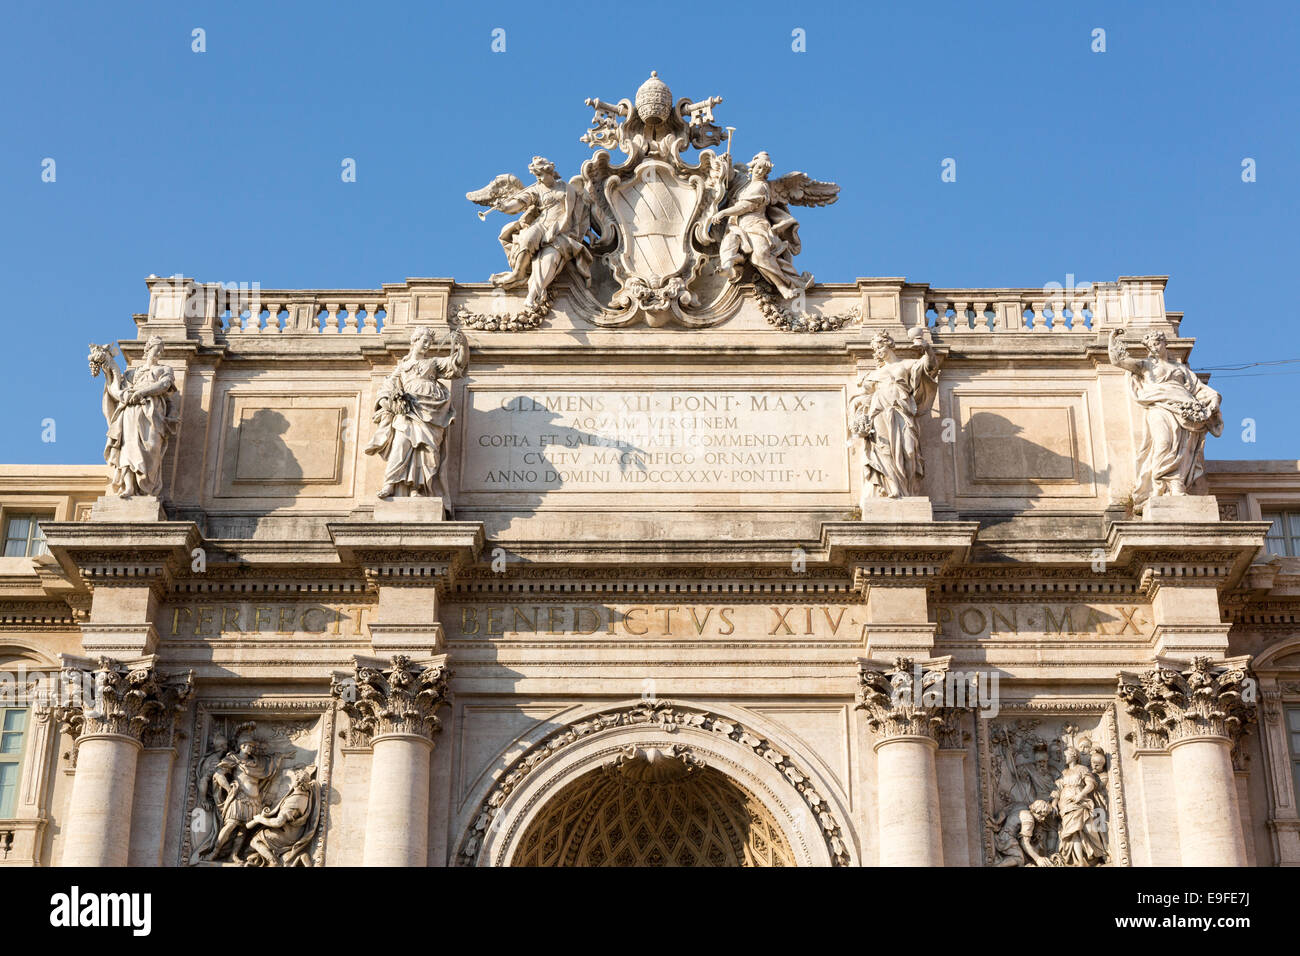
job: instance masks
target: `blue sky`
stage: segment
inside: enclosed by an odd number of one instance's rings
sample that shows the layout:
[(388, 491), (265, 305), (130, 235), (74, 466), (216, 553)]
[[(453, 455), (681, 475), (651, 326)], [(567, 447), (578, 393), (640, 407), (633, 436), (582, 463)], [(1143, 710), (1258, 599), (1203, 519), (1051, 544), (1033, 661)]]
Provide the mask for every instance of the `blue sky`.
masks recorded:
[[(361, 287), (432, 274), (479, 282), (501, 267), (495, 227), (481, 224), (462, 195), (541, 152), (569, 176), (591, 152), (578, 140), (591, 118), (584, 97), (628, 98), (654, 68), (679, 96), (723, 95), (718, 121), (734, 127), (737, 153), (768, 149), (781, 173), (795, 168), (842, 184), (839, 204), (804, 214), (802, 266), (826, 282), (899, 275), (937, 287), (1024, 286), (1169, 273), (1168, 308), (1185, 312), (1184, 333), (1197, 337), (1193, 367), (1300, 358), (1294, 290), (1300, 187), (1299, 13), (1294, 3), (1028, 3), (856, 4), (674, 3), (623, 5), (480, 3), (461, 9), (374, 1), (365, 3), (7, 3), (0, 15), (1, 244), (0, 273), (9, 292), (3, 462), (97, 463), (104, 443), (98, 384), (85, 369), (86, 343), (132, 336), (131, 314), (146, 310), (145, 275), (182, 272), (205, 281), (259, 282), (263, 288)], [(1212, 380), (1225, 395), (1226, 434), (1208, 446), (1215, 458), (1300, 458), (1296, 363)], [(357, 182), (340, 181), (342, 158), (357, 160)], [(944, 157), (957, 159), (957, 182), (939, 179)], [(206, 53), (191, 52), (192, 29), (206, 30)], [(1257, 422), (1256, 442), (1242, 442), (1241, 419)], [(1242, 183), (1241, 162), (1256, 161), (1257, 182)], [(56, 159), (56, 182), (40, 180), (45, 157)], [(491, 52), (493, 29), (505, 29), (506, 52)], [(1106, 53), (1091, 51), (1095, 28), (1106, 30)], [(806, 53), (791, 51), (794, 29), (806, 31)], [(45, 418), (56, 420), (56, 442), (41, 441)]]

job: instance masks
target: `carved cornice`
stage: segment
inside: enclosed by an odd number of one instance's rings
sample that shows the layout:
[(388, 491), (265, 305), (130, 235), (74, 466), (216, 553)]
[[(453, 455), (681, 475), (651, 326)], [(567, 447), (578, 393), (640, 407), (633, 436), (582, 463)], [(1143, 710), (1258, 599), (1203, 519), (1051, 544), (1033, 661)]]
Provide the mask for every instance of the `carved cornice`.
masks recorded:
[(173, 576), (190, 564), (192, 552), (201, 541), (197, 525), (186, 521), (132, 522), (90, 521), (42, 523), (49, 549), (71, 581), (83, 581), (89, 587), (148, 587), (161, 597), (170, 586)]
[(860, 662), (856, 708), (867, 712), (867, 723), (871, 730), (885, 740), (906, 736), (925, 736), (947, 746), (958, 746), (959, 721), (963, 708), (948, 705), (946, 694), (947, 666), (931, 666), (906, 658), (896, 658), (891, 668), (882, 669), (866, 661)]
[(334, 673), (331, 682), (331, 693), (341, 701), (342, 708), (351, 720), (348, 743), (353, 746), (365, 746), (375, 738), (388, 735), (414, 735), (430, 740), (442, 728), (435, 711), (447, 701), (449, 671), (445, 655), (426, 661), (416, 662), (404, 655), (392, 656), (387, 668), (379, 658), (354, 657), (354, 673)]
[(1195, 657), (1188, 668), (1181, 671), (1159, 666), (1138, 674), (1120, 673), (1116, 694), (1137, 726), (1136, 744), (1143, 748), (1158, 749), (1196, 738), (1225, 737), (1235, 750), (1249, 727), (1257, 718), (1257, 709), (1248, 689), (1255, 685), (1242, 659), (1226, 662), (1223, 666), (1213, 665), (1208, 657)]
[(380, 587), (431, 587), (442, 590), (451, 585), (461, 569), (474, 563), (485, 545), (483, 525), (477, 522), (448, 522), (402, 523), (370, 521), (328, 523), (327, 527), (342, 562), (361, 571), (370, 589), (376, 590)]
[(1268, 526), (1265, 522), (1160, 523), (1137, 521), (1116, 521), (1110, 525), (1103, 559), (1110, 565), (1126, 568), (1141, 582), (1142, 589), (1152, 595), (1162, 586), (1206, 586), (1224, 590), (1234, 587), (1240, 581), (1263, 542), (1263, 535)]
[(128, 662), (102, 657), (94, 660), (61, 654), (62, 672), (66, 702), (55, 709), (63, 730), (79, 740), (91, 735), (120, 735), (132, 737), (147, 746), (167, 745), (171, 741), (175, 718), (194, 691), (194, 674), (192, 670), (176, 675), (163, 676), (156, 670), (156, 658), (151, 656)]

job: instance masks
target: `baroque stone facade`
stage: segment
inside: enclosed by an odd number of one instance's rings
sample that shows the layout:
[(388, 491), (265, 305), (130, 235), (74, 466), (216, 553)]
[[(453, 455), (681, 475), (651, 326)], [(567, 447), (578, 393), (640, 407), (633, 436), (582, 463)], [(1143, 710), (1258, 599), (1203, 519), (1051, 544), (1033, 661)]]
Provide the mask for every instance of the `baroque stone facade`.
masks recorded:
[(820, 283), (795, 263), (817, 259), (815, 222), (801, 239), (798, 216), (834, 216), (839, 185), (732, 156), (717, 97), (679, 99), (654, 75), (628, 100), (590, 100), (592, 157), (568, 180), (543, 156), (467, 196), (511, 219), (497, 236), (507, 267), (486, 281), (413, 279), (368, 290), (230, 290), (186, 277), (151, 278), (135, 338), (90, 348), (90, 372), (104, 378), (105, 464), (74, 468), (0, 466), (0, 521), (39, 521), (48, 553), (0, 558), (0, 702), (17, 753), (0, 806), (0, 865), (271, 866), (401, 865), (1014, 866), (1272, 865), (1300, 863), (1295, 734), (1300, 728), (1300, 560), (1265, 549), (1268, 515), (1300, 511), (1300, 463), (1205, 461), (1231, 399), (1190, 372), (1182, 314), (1165, 310), (1165, 277), (1132, 277), (1081, 289), (942, 289), (896, 277)]

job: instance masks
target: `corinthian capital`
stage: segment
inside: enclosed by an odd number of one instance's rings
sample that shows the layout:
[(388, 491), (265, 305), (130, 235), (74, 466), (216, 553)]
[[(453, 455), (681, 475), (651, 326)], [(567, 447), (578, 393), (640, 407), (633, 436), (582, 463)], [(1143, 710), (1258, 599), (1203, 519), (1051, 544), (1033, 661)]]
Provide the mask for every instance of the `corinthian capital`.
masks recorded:
[(156, 669), (154, 656), (126, 662), (102, 656), (94, 660), (63, 655), (62, 677), (64, 688), (64, 702), (56, 710), (64, 729), (75, 737), (110, 734), (129, 736), (149, 746), (170, 743), (175, 718), (193, 692), (195, 673), (191, 670), (177, 675), (163, 676)]
[(947, 689), (951, 686), (946, 667), (929, 667), (907, 658), (897, 658), (891, 668), (881, 670), (864, 661), (860, 666), (856, 707), (867, 712), (868, 727), (885, 740), (905, 736), (925, 736), (943, 743), (952, 743), (958, 732), (958, 718), (963, 706), (954, 706)]
[(1144, 745), (1163, 746), (1198, 737), (1227, 737), (1235, 747), (1256, 717), (1254, 683), (1242, 661), (1215, 666), (1205, 657), (1195, 657), (1186, 671), (1157, 666), (1138, 675), (1120, 673), (1117, 694), (1129, 714), (1137, 721)]
[(360, 739), (394, 734), (415, 735), (431, 739), (441, 726), (435, 712), (446, 701), (449, 672), (445, 655), (428, 661), (415, 662), (405, 655), (396, 655), (386, 667), (380, 659), (354, 657), (355, 669), (353, 673), (335, 674), (331, 686), (331, 693), (341, 700), (343, 709), (351, 719), (353, 737)]

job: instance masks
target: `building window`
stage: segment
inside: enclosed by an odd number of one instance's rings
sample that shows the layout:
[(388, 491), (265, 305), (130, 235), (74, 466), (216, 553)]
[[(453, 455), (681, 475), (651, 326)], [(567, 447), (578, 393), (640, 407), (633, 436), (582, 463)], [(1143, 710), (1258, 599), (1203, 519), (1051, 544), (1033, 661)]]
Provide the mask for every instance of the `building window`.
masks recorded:
[(13, 817), (17, 799), (23, 752), (27, 717), (27, 709), (3, 708), (0, 712), (0, 819), (9, 819)]
[(14, 514), (7, 517), (5, 525), (4, 557), (20, 557), (42, 555), (48, 553), (40, 522), (52, 518), (51, 514)]
[(1286, 715), (1288, 738), (1288, 747), (1291, 759), (1291, 763), (1296, 794), (1300, 796), (1300, 707), (1286, 708)]
[(1262, 518), (1272, 523), (1266, 534), (1266, 550), (1271, 554), (1283, 556), (1300, 556), (1300, 512), (1292, 511), (1263, 511)]

